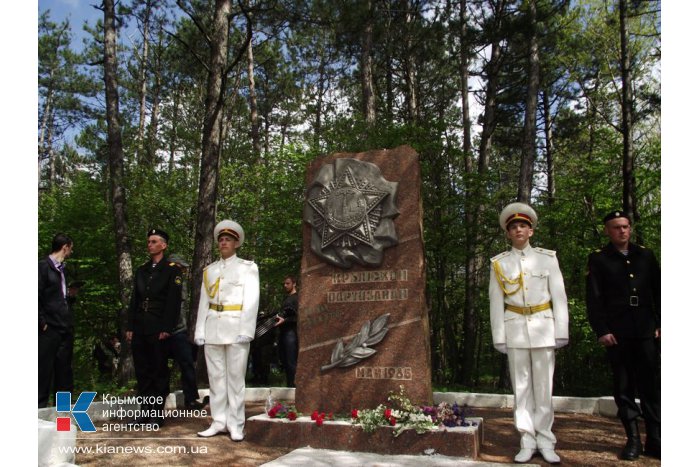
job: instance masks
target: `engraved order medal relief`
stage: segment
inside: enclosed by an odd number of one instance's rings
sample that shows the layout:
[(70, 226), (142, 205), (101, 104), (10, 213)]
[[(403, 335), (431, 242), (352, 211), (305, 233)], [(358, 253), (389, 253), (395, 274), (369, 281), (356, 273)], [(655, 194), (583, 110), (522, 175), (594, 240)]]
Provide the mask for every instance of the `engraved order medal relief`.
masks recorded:
[(382, 264), (383, 250), (399, 243), (393, 220), (399, 213), (395, 203), (398, 182), (390, 182), (384, 179), (378, 166), (372, 163), (348, 158), (340, 158), (321, 167), (307, 191), (307, 201), (304, 207), (304, 221), (312, 226), (311, 248), (314, 253), (330, 264), (347, 269), (351, 267), (353, 262), (366, 266), (377, 267)]

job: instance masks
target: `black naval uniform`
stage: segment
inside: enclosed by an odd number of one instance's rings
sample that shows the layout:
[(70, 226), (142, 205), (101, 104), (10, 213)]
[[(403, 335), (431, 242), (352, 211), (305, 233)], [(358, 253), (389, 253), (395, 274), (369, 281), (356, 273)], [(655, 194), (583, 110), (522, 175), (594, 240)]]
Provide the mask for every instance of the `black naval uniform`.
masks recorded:
[[(169, 393), (168, 348), (167, 339), (159, 341), (159, 333), (164, 332), (172, 334), (176, 326), (181, 306), (182, 282), (181, 269), (174, 263), (163, 259), (154, 265), (150, 260), (137, 269), (134, 280), (134, 287), (129, 308), (128, 331), (132, 331), (132, 349), (139, 396), (147, 397), (160, 396), (164, 399)], [(152, 406), (142, 404), (141, 410), (163, 410), (163, 404)], [(154, 421), (162, 422), (162, 418)]]
[[(626, 256), (610, 243), (603, 248), (589, 255), (587, 275), (587, 309), (589, 322), (598, 337), (611, 333), (615, 336), (618, 344), (606, 348), (613, 372), (614, 396), (618, 409), (618, 416), (626, 427), (641, 416), (645, 419), (648, 441), (650, 436), (660, 438), (661, 408), (657, 342), (654, 337), (655, 330), (661, 328), (661, 276), (659, 264), (653, 252), (640, 246), (629, 243), (629, 250)], [(641, 412), (635, 401), (637, 391), (641, 401)]]

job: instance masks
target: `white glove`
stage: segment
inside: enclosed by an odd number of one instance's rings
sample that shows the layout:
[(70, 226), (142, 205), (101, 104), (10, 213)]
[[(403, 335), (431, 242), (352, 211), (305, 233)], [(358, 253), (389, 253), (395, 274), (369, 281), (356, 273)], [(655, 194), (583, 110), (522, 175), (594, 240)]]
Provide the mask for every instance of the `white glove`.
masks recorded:
[(234, 343), (240, 344), (247, 343), (251, 342), (253, 340), (252, 337), (247, 336), (243, 335), (238, 335), (235, 340)]
[(495, 349), (499, 352), (503, 354), (506, 354), (507, 352), (507, 346), (505, 343), (501, 343), (499, 344), (494, 344)]
[(194, 338), (194, 343), (198, 346), (203, 346), (205, 343), (205, 339), (203, 338), (196, 338), (195, 340)]
[(567, 345), (568, 343), (568, 339), (560, 338), (562, 339), (559, 338), (555, 339), (555, 349), (558, 349), (563, 347)]

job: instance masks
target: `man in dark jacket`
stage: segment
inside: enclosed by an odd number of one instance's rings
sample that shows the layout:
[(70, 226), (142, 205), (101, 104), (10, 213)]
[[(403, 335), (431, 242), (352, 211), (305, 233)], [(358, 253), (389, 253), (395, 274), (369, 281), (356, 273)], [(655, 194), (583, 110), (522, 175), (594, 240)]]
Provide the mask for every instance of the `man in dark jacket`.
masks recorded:
[(142, 399), (141, 407), (142, 415), (134, 422), (161, 426), (164, 422), (162, 415), (165, 399), (169, 393), (168, 348), (167, 340), (173, 332), (180, 314), (182, 282), (181, 270), (175, 263), (166, 261), (164, 254), (169, 237), (165, 231), (153, 229), (148, 232), (148, 242), (147, 246), (150, 259), (137, 269), (134, 279), (134, 287), (128, 312), (128, 324), (126, 337), (131, 343), (138, 390), (138, 394)]
[(295, 377), (298, 353), (297, 319), (298, 301), (298, 296), (296, 288), (296, 279), (292, 276), (286, 276), (283, 285), (287, 294), (281, 306), (281, 310), (277, 317), (277, 321), (275, 325), (279, 328), (278, 349), (281, 362), (285, 371), (287, 387), (295, 387)]
[[(658, 350), (661, 333), (661, 276), (659, 264), (653, 252), (630, 242), (631, 227), (629, 217), (621, 211), (614, 211), (604, 218), (604, 231), (611, 241), (607, 246), (589, 255), (587, 273), (587, 309), (589, 321), (601, 344), (605, 346), (613, 372), (614, 396), (618, 409), (618, 416), (624, 425), (628, 440), (620, 456), (624, 460), (638, 459), (642, 449), (637, 420), (640, 416), (644, 418), (647, 432), (644, 454), (661, 458), (661, 413)], [(634, 400), (638, 392), (641, 402), (641, 410)]]
[[(51, 393), (57, 391), (73, 391), (73, 378), (72, 363), (74, 332), (73, 314), (70, 305), (74, 300), (75, 291), (68, 287), (64, 270), (66, 260), (72, 255), (73, 240), (65, 234), (56, 234), (52, 241), (52, 249), (50, 255), (40, 260), (38, 266), (38, 408), (46, 407)], [(54, 391), (50, 390), (53, 379)]]

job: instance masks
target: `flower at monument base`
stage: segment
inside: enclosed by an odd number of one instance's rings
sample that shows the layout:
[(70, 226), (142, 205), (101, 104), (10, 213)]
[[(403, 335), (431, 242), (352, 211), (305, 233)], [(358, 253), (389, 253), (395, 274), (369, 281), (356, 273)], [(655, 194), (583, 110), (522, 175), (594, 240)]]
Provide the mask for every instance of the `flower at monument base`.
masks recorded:
[(465, 420), (468, 410), (466, 407), (461, 407), (455, 403), (451, 405), (447, 402), (443, 402), (434, 408), (432, 416), (434, 421), (437, 425), (446, 427), (465, 426), (471, 425), (471, 422)]
[[(297, 418), (298, 414), (296, 410), (293, 406), (287, 406), (279, 402), (275, 402), (272, 406), (267, 412), (267, 415), (271, 418), (277, 418), (293, 420)], [(292, 419), (289, 414), (294, 414)]]
[(311, 420), (314, 421), (318, 419), (319, 414), (317, 410), (315, 410), (311, 415)]
[(451, 406), (447, 403), (442, 403), (436, 407), (420, 407), (412, 403), (408, 397), (402, 385), (399, 393), (390, 392), (388, 398), (389, 406), (381, 404), (374, 409), (352, 410), (352, 423), (360, 425), (364, 432), (371, 433), (381, 426), (392, 426), (394, 437), (399, 436), (403, 431), (412, 430), (420, 434), (441, 426), (470, 426), (475, 422), (465, 421), (466, 408), (459, 407), (456, 403)]
[(320, 416), (318, 416), (315, 420), (315, 422), (317, 426), (321, 426), (323, 424), (324, 418)]

